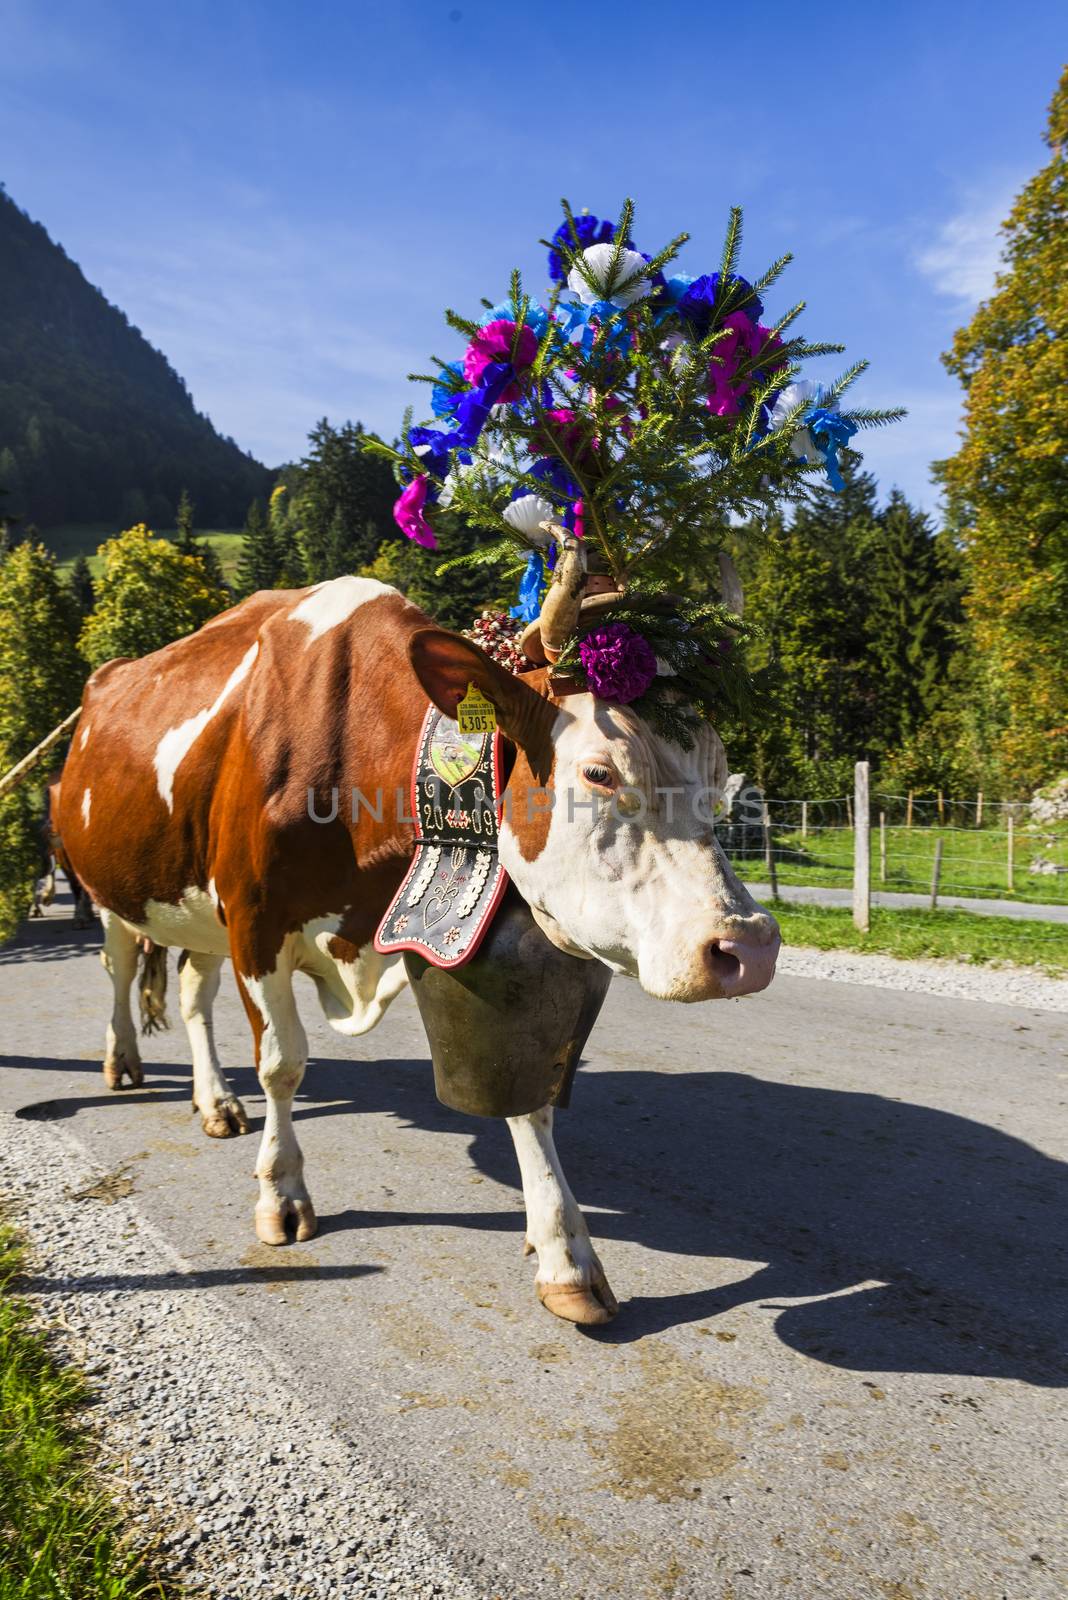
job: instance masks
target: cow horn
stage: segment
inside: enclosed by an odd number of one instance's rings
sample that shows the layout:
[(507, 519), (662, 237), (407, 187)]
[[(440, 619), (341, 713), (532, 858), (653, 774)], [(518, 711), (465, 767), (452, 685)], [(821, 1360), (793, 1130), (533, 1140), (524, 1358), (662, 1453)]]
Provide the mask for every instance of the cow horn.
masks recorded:
[(551, 663), (559, 658), (578, 622), (581, 601), (586, 579), (586, 559), (584, 547), (575, 535), (554, 524), (543, 522), (542, 527), (557, 543), (558, 553), (551, 584), (541, 607), (539, 622), (541, 642), (546, 659)]

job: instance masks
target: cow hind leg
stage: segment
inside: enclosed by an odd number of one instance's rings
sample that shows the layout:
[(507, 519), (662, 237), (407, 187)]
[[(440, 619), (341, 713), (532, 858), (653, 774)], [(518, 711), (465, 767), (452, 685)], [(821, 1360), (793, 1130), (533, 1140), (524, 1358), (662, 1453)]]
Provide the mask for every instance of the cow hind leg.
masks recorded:
[(103, 1068), (105, 1083), (113, 1090), (122, 1089), (124, 1077), (128, 1077), (131, 1085), (136, 1088), (143, 1083), (143, 1072), (131, 1006), (131, 988), (137, 974), (139, 939), (114, 913), (104, 910), (102, 914), (104, 938), (101, 960), (111, 979), (113, 990), (112, 1016), (106, 1031), (106, 1047)]
[(277, 970), (260, 978), (241, 978), (240, 983), (256, 1041), (258, 1072), (266, 1099), (265, 1124), (256, 1169), (260, 1192), (255, 1211), (255, 1230), (261, 1242), (274, 1246), (289, 1243), (287, 1225), (292, 1224), (297, 1242), (312, 1238), (317, 1230), (316, 1212), (303, 1180), (303, 1157), (293, 1128), (292, 1103), (303, 1077), (307, 1058), (307, 1039), (296, 1008), (290, 967), (280, 951)]
[(526, 1251), (537, 1253), (536, 1293), (544, 1306), (556, 1316), (575, 1323), (591, 1325), (607, 1323), (619, 1309), (591, 1241), (585, 1219), (566, 1182), (553, 1141), (553, 1108), (545, 1107), (531, 1114), (507, 1119), (519, 1160), (527, 1215)]
[(234, 1095), (221, 1069), (215, 1045), (213, 1026), (213, 1005), (218, 991), (224, 956), (183, 951), (179, 961), (179, 997), (181, 1014), (188, 1034), (193, 1062), (193, 1108), (201, 1114), (203, 1130), (208, 1137), (223, 1138), (248, 1132), (248, 1120), (241, 1101)]

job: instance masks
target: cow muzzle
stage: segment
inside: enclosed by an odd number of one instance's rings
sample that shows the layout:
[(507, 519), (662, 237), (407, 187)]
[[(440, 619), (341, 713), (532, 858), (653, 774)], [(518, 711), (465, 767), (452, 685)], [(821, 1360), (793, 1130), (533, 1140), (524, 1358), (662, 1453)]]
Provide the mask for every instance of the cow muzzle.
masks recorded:
[(782, 939), (777, 928), (772, 924), (772, 931), (766, 943), (752, 938), (714, 938), (704, 947), (704, 961), (710, 989), (702, 998), (731, 998), (757, 993), (768, 987), (774, 975)]
[(645, 990), (659, 998), (689, 1002), (739, 997), (760, 992), (771, 984), (782, 939), (775, 919), (760, 909), (752, 914), (707, 921), (704, 929), (693, 930), (697, 937), (682, 944), (661, 939), (646, 947), (639, 965), (639, 976)]

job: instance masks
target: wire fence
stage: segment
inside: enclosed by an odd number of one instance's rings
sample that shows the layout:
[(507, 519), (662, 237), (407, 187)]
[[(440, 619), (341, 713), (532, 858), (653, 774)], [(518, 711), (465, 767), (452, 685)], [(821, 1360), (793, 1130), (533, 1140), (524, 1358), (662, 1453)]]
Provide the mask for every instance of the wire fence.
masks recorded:
[[(1054, 906), (1068, 906), (1068, 822), (1035, 821), (1023, 803), (897, 793), (873, 790), (868, 807), (870, 891), (922, 895), (931, 906), (946, 896), (980, 900), (1002, 900)], [(842, 796), (817, 800), (765, 798), (754, 785), (746, 785), (728, 798), (728, 807), (716, 828), (728, 855), (743, 877), (775, 885), (851, 890), (855, 883), (857, 834), (856, 797)]]

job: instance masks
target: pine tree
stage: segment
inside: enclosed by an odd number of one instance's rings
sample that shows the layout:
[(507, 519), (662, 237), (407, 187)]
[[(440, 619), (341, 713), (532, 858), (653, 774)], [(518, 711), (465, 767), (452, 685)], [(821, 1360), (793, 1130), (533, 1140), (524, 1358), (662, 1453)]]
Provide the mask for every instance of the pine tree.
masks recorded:
[(103, 572), (96, 586), (96, 608), (83, 624), (78, 647), (93, 667), (117, 656), (142, 656), (196, 629), (230, 602), (228, 591), (209, 582), (201, 559), (181, 553), (168, 539), (158, 539), (143, 523), (102, 544)]
[(310, 450), (298, 467), (287, 472), (292, 518), (308, 580), (313, 582), (353, 571), (372, 560), (381, 542), (396, 536), (392, 510), (398, 491), (389, 465), (365, 448), (369, 438), (360, 423), (346, 423), (336, 429), (324, 417), (309, 434)]
[(67, 584), (77, 617), (77, 627), (79, 631), (85, 619), (94, 610), (95, 600), (95, 590), (88, 559), (84, 554), (79, 554), (73, 563), (68, 574)]
[(869, 592), (864, 626), (867, 637), (867, 659), (875, 692), (871, 741), (881, 755), (902, 746), (936, 707), (954, 645), (954, 630), (959, 621), (959, 585), (954, 573), (955, 553), (949, 540), (936, 540), (928, 518), (910, 506), (904, 495), (895, 489), (877, 520), (877, 535), (871, 546)]
[(179, 550), (185, 555), (194, 555), (199, 553), (199, 545), (194, 533), (194, 523), (195, 509), (187, 489), (183, 487), (176, 512), (176, 526), (177, 536), (174, 542)]
[[(54, 559), (39, 543), (26, 541), (5, 556), (0, 565), (0, 772), (9, 769), (76, 707), (87, 669), (75, 646), (76, 618), (71, 598), (57, 576)], [(39, 783), (24, 783), (0, 798), (0, 941), (9, 938), (29, 906), (40, 859), (40, 794)]]
[(195, 519), (195, 508), (187, 489), (182, 489), (176, 514), (176, 530), (175, 547), (185, 555), (195, 558), (201, 563), (209, 586), (220, 589), (226, 588), (221, 560), (215, 548), (208, 539), (197, 538), (194, 531)]
[(237, 593), (243, 597), (258, 591), (276, 587), (281, 573), (281, 558), (275, 531), (261, 501), (255, 499), (249, 508), (244, 527), (241, 554), (237, 570)]
[(968, 589), (965, 603), (976, 651), (998, 679), (1009, 714), (998, 742), (1008, 783), (1025, 792), (1068, 766), (1068, 472), (1065, 465), (1068, 408), (1068, 68), (1052, 100), (1046, 136), (1052, 159), (1021, 191), (1003, 228), (1005, 263), (992, 296), (957, 335), (944, 363), (965, 389), (964, 435), (960, 450), (937, 469), (947, 492), (951, 524), (962, 545)]

